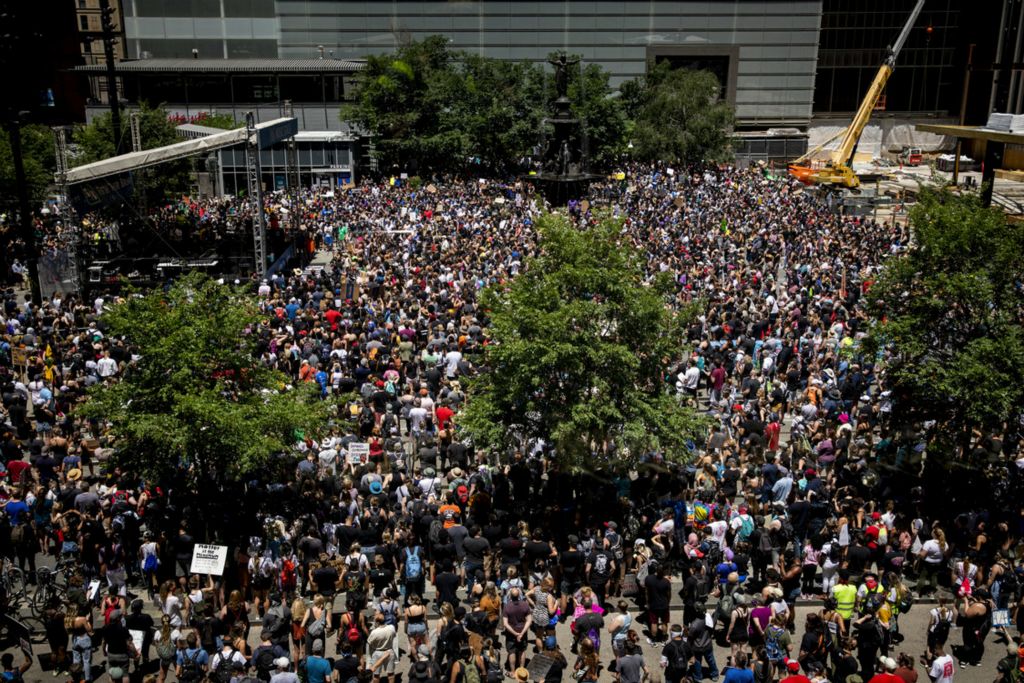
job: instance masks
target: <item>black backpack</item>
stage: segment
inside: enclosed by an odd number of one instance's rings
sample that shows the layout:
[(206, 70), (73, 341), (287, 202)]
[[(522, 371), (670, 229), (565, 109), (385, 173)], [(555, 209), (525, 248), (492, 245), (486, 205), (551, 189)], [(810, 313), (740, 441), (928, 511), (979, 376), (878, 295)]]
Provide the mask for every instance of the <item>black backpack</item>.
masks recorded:
[(274, 661), (275, 657), (272, 646), (259, 646), (256, 650), (252, 659), (255, 665), (257, 677), (262, 681), (269, 681), (275, 669)]
[(202, 649), (197, 647), (193, 653), (183, 655), (182, 671), (179, 680), (185, 683), (195, 683), (201, 680), (203, 676), (198, 660)]
[(672, 641), (671, 646), (671, 656), (667, 658), (670, 666), (676, 671), (687, 671), (689, 662), (689, 656), (688, 647), (684, 641)]
[(218, 653), (219, 663), (217, 667), (210, 676), (210, 680), (216, 683), (230, 683), (235, 674), (240, 668), (234, 661), (234, 654), (238, 651), (232, 647), (228, 655), (225, 657), (222, 651)]

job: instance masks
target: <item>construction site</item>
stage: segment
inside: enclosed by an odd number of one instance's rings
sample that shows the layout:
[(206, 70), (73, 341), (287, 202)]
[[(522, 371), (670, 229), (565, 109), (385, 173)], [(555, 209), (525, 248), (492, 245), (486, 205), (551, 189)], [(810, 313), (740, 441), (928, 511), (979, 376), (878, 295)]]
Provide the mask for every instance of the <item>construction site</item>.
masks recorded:
[[(788, 164), (789, 174), (810, 186), (840, 192), (844, 210), (860, 215), (886, 213), (901, 216), (923, 188), (950, 188), (955, 192), (980, 192), (983, 204), (999, 207), (1015, 220), (1024, 218), (1024, 128), (1024, 115), (993, 112), (984, 126), (964, 126), (971, 69), (969, 60), (963, 83), (964, 96), (958, 125), (939, 123), (892, 126), (886, 131), (880, 125), (869, 126), (873, 112), (884, 110), (886, 85), (898, 65), (900, 53), (925, 4), (925, 0), (918, 0), (899, 35), (889, 48), (852, 119), (847, 125), (817, 126), (809, 136), (809, 151)], [(1015, 73), (1011, 89), (1024, 90)]]

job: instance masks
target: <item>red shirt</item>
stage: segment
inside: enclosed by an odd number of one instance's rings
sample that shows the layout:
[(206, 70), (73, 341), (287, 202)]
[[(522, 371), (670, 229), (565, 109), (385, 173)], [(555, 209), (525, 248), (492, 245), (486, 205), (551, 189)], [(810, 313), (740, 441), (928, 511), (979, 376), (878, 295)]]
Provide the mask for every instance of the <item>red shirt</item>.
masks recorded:
[(22, 460), (13, 460), (8, 462), (7, 467), (8, 475), (10, 483), (17, 483), (21, 481), (21, 477), (23, 472), (30, 467), (30, 463)]
[(324, 312), (324, 317), (329, 324), (331, 330), (336, 330), (337, 328), (338, 321), (343, 315), (337, 310), (332, 309)]
[(904, 680), (900, 677), (892, 673), (883, 672), (877, 674), (870, 679), (867, 683), (904, 683)]
[(781, 680), (780, 683), (811, 683), (809, 678), (802, 674), (793, 674), (788, 677)]
[(449, 421), (451, 420), (454, 415), (454, 411), (444, 405), (436, 409), (436, 415), (438, 427), (442, 429), (446, 429)]

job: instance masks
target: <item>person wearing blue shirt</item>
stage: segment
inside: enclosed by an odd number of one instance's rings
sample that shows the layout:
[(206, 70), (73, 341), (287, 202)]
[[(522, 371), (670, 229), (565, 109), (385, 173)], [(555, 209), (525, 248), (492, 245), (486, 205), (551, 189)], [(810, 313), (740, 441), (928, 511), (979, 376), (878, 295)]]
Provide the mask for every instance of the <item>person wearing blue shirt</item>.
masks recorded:
[(723, 683), (754, 683), (754, 677), (753, 671), (748, 667), (747, 653), (739, 652), (736, 656), (732, 666), (726, 668)]
[(312, 654), (306, 658), (305, 664), (306, 672), (306, 679), (307, 683), (330, 683), (332, 675), (332, 668), (330, 662), (323, 657), (324, 644), (322, 640), (315, 640), (312, 644)]
[(209, 654), (199, 646), (197, 633), (193, 631), (186, 636), (186, 649), (177, 651), (176, 666), (176, 675), (179, 681), (186, 683), (196, 683), (204, 678), (209, 665)]
[(17, 525), (26, 519), (29, 509), (28, 505), (23, 501), (17, 493), (13, 493), (10, 499), (4, 503), (0, 503), (0, 507), (4, 509), (10, 521), (12, 527)]

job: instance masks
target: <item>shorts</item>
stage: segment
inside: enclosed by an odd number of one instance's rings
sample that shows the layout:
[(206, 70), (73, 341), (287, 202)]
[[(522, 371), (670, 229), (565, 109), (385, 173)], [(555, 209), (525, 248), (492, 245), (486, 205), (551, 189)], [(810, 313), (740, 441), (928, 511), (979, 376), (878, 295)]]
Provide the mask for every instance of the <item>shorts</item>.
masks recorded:
[(376, 676), (387, 675), (393, 675), (395, 672), (396, 659), (392, 653), (388, 651), (374, 651), (370, 656), (369, 666), (373, 666), (386, 656), (391, 655), (385, 663), (376, 669)]
[(669, 609), (649, 609), (648, 612), (650, 623), (669, 623)]
[(518, 639), (510, 634), (506, 634), (506, 648), (509, 653), (518, 653), (525, 652), (527, 645), (528, 638)]

